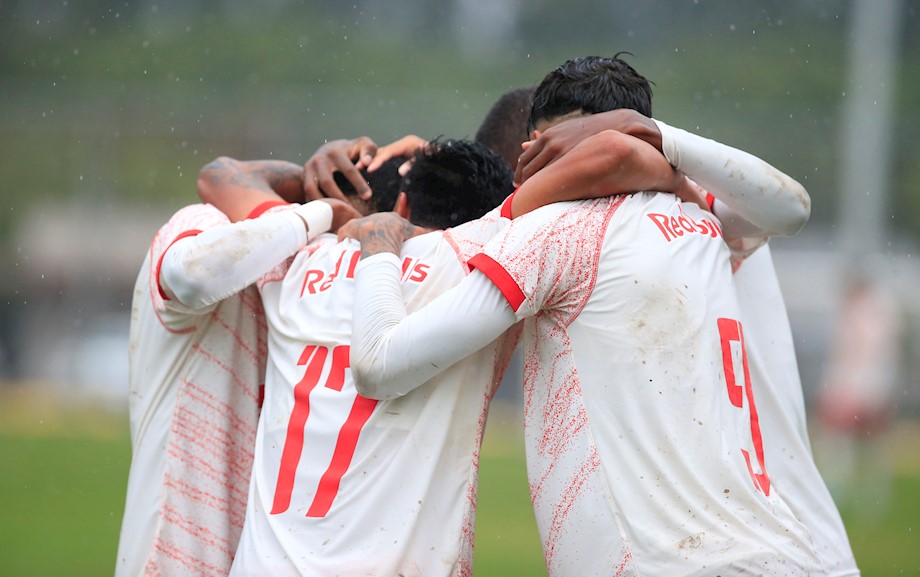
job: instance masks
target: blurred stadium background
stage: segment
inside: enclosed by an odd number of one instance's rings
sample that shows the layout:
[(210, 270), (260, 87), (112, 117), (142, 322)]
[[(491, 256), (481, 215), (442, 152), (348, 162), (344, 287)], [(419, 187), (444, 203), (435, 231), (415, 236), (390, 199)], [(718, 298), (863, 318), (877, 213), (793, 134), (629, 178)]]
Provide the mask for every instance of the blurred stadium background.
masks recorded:
[[(366, 134), (381, 144), (404, 135), (471, 137), (494, 99), (508, 89), (538, 82), (545, 72), (572, 56), (629, 52), (627, 60), (654, 82), (656, 118), (742, 148), (766, 159), (807, 186), (813, 201), (812, 221), (798, 236), (771, 242), (791, 317), (810, 416), (824, 381), (846, 276), (855, 266), (883, 285), (901, 320), (894, 375), (891, 480), (888, 497), (839, 495), (864, 575), (920, 575), (920, 542), (912, 531), (920, 522), (920, 435), (920, 315), (916, 295), (920, 230), (920, 42), (920, 4), (913, 0), (782, 0), (694, 1), (556, 0), (273, 0), (256, 3), (237, 0), (0, 0), (0, 361), (0, 575), (107, 575), (112, 567), (128, 460), (126, 414), (127, 333), (133, 281), (152, 233), (180, 206), (194, 201), (198, 168), (218, 155), (305, 161), (324, 140)], [(515, 517), (494, 513), (526, 492), (515, 435), (515, 390), (505, 386), (501, 416), (491, 420), (483, 475), (481, 524)], [(481, 531), (476, 559), (483, 575), (533, 575), (533, 529), (524, 494), (521, 527)], [(530, 566), (500, 565), (523, 539)], [(50, 566), (49, 549), (70, 561)]]

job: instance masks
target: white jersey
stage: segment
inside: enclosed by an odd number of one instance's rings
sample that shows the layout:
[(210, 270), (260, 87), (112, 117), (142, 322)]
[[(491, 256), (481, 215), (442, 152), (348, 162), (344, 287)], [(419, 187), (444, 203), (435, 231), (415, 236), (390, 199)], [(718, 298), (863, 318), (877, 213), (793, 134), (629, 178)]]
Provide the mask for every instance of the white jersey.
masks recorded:
[(859, 574), (844, 526), (836, 506), (814, 461), (808, 436), (805, 405), (791, 331), (784, 301), (768, 246), (764, 246), (746, 259), (734, 277), (745, 330), (745, 337), (752, 381), (755, 385), (767, 466), (773, 481), (794, 513), (809, 529), (823, 568), (833, 577), (853, 577)]
[(794, 517), (769, 479), (755, 399), (759, 392), (750, 379), (741, 323), (725, 245), (717, 221), (694, 205), (682, 205), (670, 194), (639, 193), (631, 196), (551, 205), (517, 219), (470, 262), (500, 288), (524, 325), (525, 440), (532, 497), (549, 576), (666, 575), (819, 575), (809, 532)]
[[(259, 425), (247, 516), (232, 576), (454, 576), (471, 574), (479, 450), (489, 403), (510, 355), (512, 343), (498, 343), (444, 372), (434, 381), (395, 399), (377, 401), (357, 394), (349, 367), (355, 277), (361, 247), (351, 239), (338, 244), (334, 235), (322, 235), (259, 282), (269, 324), (269, 354), (265, 401)], [(447, 243), (439, 232), (408, 240), (403, 251), (401, 289), (410, 309), (418, 308), (464, 278), (463, 252), (476, 244), (455, 233)]]
[(263, 377), (266, 352), (265, 321), (258, 293), (253, 286), (212, 306), (193, 311), (172, 300), (165, 300), (158, 283), (160, 262), (167, 249), (178, 239), (228, 222), (225, 216), (210, 205), (193, 205), (180, 210), (156, 235), (139, 274), (134, 292), (130, 332), (129, 412), (133, 453), (115, 574), (119, 577), (135, 577), (143, 575), (193, 575), (222, 576), (228, 573), (243, 523), (258, 413), (259, 388)]

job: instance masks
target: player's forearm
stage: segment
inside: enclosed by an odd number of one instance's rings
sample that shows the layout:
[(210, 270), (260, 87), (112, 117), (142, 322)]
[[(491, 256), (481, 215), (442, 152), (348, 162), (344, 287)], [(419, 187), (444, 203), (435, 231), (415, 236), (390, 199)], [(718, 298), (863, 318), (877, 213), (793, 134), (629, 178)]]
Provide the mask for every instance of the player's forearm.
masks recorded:
[(226, 157), (219, 157), (203, 167), (199, 174), (198, 183), (199, 196), (203, 201), (213, 205), (223, 212), (234, 222), (245, 219), (252, 211), (262, 203), (274, 200), (283, 200), (287, 202), (302, 202), (304, 197), (303, 190), (303, 169), (299, 165), (284, 161), (274, 160), (241, 161)]
[[(797, 233), (810, 217), (810, 198), (806, 190), (795, 180), (759, 158), (737, 149), (670, 126), (660, 121), (656, 121), (662, 133), (662, 150), (672, 165), (683, 172), (724, 203), (739, 217), (757, 228), (759, 235), (770, 235), (788, 236)], [(726, 230), (727, 235), (734, 231)]]
[(391, 399), (410, 392), (453, 364), (489, 344), (517, 320), (498, 290), (481, 273), (474, 273), (460, 284), (411, 315), (407, 315), (403, 301), (400, 280), (402, 273), (399, 257), (388, 254), (362, 260), (355, 275), (355, 301), (350, 366), (357, 390), (362, 395), (378, 399)]
[(293, 209), (211, 229), (194, 236), (179, 240), (165, 253), (160, 271), (160, 283), (168, 296), (193, 309), (202, 308), (224, 299), (250, 285), (282, 261), (292, 255), (312, 238), (329, 229), (333, 212), (328, 204), (317, 201)]
[(512, 215), (516, 217), (553, 202), (601, 197), (644, 190), (673, 191), (680, 181), (680, 176), (659, 151), (649, 144), (638, 139), (609, 129), (587, 138), (553, 163), (543, 168), (522, 184), (512, 201)]

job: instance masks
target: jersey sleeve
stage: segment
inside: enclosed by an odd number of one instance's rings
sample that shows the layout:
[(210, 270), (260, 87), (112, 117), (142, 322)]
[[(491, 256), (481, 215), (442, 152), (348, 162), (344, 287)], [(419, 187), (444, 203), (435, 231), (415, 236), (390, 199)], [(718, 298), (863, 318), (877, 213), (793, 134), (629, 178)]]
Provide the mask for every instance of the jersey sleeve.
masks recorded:
[(212, 228), (196, 235), (180, 238), (170, 245), (162, 259), (159, 275), (163, 296), (193, 310), (203, 310), (250, 285), (305, 245), (310, 238), (328, 230), (332, 220), (331, 207), (325, 202), (312, 202), (305, 205), (291, 205), (290, 210), (278, 210), (257, 218)]
[(470, 266), (480, 271), (498, 287), (520, 320), (550, 308), (569, 320), (579, 312), (594, 285), (598, 260), (606, 226), (625, 196), (621, 196), (570, 203), (554, 203), (517, 218), (470, 261)]
[[(662, 149), (669, 162), (708, 191), (735, 213), (757, 228), (753, 231), (743, 231), (743, 236), (787, 236), (795, 234), (807, 221), (810, 215), (810, 198), (804, 187), (795, 180), (759, 158), (740, 150), (668, 125), (655, 119), (662, 135)], [(731, 220), (724, 213), (720, 216), (727, 236), (732, 236)]]
[(362, 395), (380, 400), (398, 397), (411, 391), (460, 360), (488, 345), (516, 322), (515, 316), (494, 284), (485, 276), (475, 272), (419, 310), (407, 315), (400, 283), (402, 272), (400, 259), (394, 254), (380, 254), (361, 260), (356, 271), (350, 366), (357, 390)]
[(511, 223), (511, 201), (514, 195), (512, 194), (500, 205), (481, 217), (445, 231), (443, 237), (453, 248), (466, 271), (469, 272), (468, 261), (475, 255), (482, 251), (483, 247), (495, 236)]
[(221, 212), (212, 206), (204, 204), (193, 204), (185, 207), (176, 212), (156, 233), (150, 247), (149, 291), (155, 308), (159, 313), (174, 312), (182, 315), (207, 313), (214, 307), (208, 307), (197, 310), (189, 308), (169, 296), (161, 281), (161, 271), (166, 252), (182, 239), (195, 236), (206, 230), (229, 224), (229, 219)]

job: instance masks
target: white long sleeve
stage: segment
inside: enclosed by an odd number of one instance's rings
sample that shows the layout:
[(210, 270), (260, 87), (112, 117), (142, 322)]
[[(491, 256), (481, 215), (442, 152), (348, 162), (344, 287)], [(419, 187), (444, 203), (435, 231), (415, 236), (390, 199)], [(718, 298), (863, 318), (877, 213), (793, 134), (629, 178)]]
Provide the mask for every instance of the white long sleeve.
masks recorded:
[[(757, 157), (740, 150), (668, 125), (655, 119), (662, 135), (662, 148), (665, 156), (671, 164), (706, 189), (729, 209), (757, 228), (742, 230), (742, 236), (790, 236), (799, 231), (809, 219), (811, 206), (809, 194), (800, 183)], [(720, 217), (731, 221), (731, 212), (724, 210)]]
[(207, 230), (195, 236), (181, 239), (174, 243), (164, 255), (160, 273), (160, 284), (168, 294), (190, 309), (201, 309), (219, 301), (250, 285), (282, 261), (295, 253), (312, 238), (328, 230), (332, 220), (332, 210), (329, 204), (316, 201), (284, 211)]
[(484, 275), (476, 269), (459, 284), (408, 317), (403, 300), (400, 279), (402, 272), (399, 257), (388, 252), (361, 259), (356, 271), (351, 352), (351, 370), (358, 392), (367, 397), (384, 400), (404, 395), (458, 361), (486, 346), (518, 321), (500, 290)]

